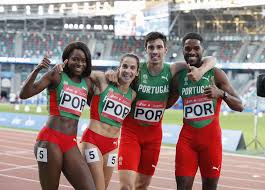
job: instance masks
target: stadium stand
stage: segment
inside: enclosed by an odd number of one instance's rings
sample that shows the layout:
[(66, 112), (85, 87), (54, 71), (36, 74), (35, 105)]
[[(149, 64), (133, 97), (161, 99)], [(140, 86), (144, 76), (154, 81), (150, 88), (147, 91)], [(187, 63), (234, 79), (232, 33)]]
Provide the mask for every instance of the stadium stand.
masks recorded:
[[(78, 9), (74, 13), (73, 2), (58, 1), (48, 4), (41, 1), (37, 4), (32, 5), (23, 3), (19, 3), (15, 5), (8, 1), (0, 6), (0, 69), (1, 75), (0, 80), (6, 83), (0, 87), (1, 94), (7, 95), (11, 92), (16, 93), (19, 89), (22, 82), (28, 75), (34, 66), (46, 52), (55, 63), (60, 62), (60, 56), (66, 44), (73, 41), (82, 41), (86, 43), (91, 50), (92, 58), (97, 61), (96, 69), (107, 69), (113, 65), (100, 65), (101, 61), (118, 61), (122, 53), (132, 52), (136, 53), (143, 61), (145, 57), (143, 36), (122, 36), (115, 33), (115, 27), (117, 20), (114, 10), (116, 1), (112, 0), (107, 3), (96, 1), (86, 2), (81, 0), (75, 4)], [(198, 1), (170, 1), (148, 0), (143, 15), (148, 29), (158, 26), (159, 29), (168, 33), (168, 50), (166, 62), (171, 62), (183, 60), (181, 44), (181, 37), (186, 33), (191, 31), (201, 33), (205, 40), (205, 56), (210, 55), (215, 56), (220, 67), (226, 71), (233, 84), (239, 91), (250, 81), (254, 79), (257, 74), (265, 71), (265, 63), (265, 47), (264, 6), (256, 5), (249, 2), (246, 6), (242, 0), (240, 6), (231, 5), (225, 1), (221, 0), (212, 1), (207, 4), (204, 0)], [(168, 14), (162, 13), (157, 8), (162, 1), (163, 4), (168, 1)], [(126, 20), (126, 13), (119, 24), (126, 24), (131, 25), (130, 20)], [(39, 7), (43, 6), (43, 13), (39, 14)], [(49, 12), (50, 6), (54, 8), (53, 12)], [(30, 7), (30, 13), (25, 11)], [(17, 11), (11, 10), (16, 6)], [(148, 23), (151, 17), (153, 22)]]
[(0, 56), (5, 57), (14, 57), (15, 55), (16, 42), (15, 41), (15, 35), (14, 33), (2, 32), (0, 34)]
[[(144, 40), (140, 37), (116, 37), (112, 39), (104, 40), (93, 38), (86, 34), (70, 33), (71, 32), (63, 33), (51, 33), (29, 32), (23, 33), (0, 33), (1, 47), (0, 57), (12, 57), (35, 58), (40, 58), (47, 52), (50, 57), (60, 57), (61, 54), (66, 44), (73, 41), (82, 41), (88, 44), (92, 52), (94, 59), (102, 59), (119, 60), (119, 58), (123, 53), (130, 52), (136, 53), (139, 57), (143, 59), (145, 55), (144, 52)], [(241, 62), (265, 62), (265, 49), (262, 42), (258, 41), (243, 42), (239, 41), (205, 41), (205, 55), (215, 56), (220, 63)], [(181, 45), (181, 40), (169, 40), (168, 47), (167, 62), (183, 60)], [(262, 47), (261, 51), (258, 50)]]

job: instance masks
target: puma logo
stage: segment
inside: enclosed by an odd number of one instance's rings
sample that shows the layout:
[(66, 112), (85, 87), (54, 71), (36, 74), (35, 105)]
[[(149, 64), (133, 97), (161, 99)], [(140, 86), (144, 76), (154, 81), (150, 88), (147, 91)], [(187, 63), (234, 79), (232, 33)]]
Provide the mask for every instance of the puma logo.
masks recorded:
[(209, 83), (209, 78), (203, 76), (202, 79), (204, 79), (208, 81)]
[(166, 80), (168, 83), (168, 79), (167, 76), (161, 76), (161, 78)]
[(217, 170), (219, 173), (219, 170), (220, 166), (217, 167), (213, 166), (212, 168), (213, 170)]

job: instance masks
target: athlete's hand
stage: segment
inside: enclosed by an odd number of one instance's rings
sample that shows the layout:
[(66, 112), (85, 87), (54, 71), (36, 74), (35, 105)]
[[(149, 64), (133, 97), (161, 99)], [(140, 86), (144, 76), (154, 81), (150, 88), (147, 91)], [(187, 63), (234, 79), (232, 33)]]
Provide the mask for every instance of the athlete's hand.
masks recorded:
[(202, 78), (203, 74), (197, 67), (191, 66), (189, 63), (188, 66), (188, 70), (189, 72), (187, 73), (188, 79), (194, 82), (196, 82), (200, 80)]
[(116, 84), (119, 85), (118, 78), (118, 72), (113, 70), (107, 70), (105, 73), (105, 75), (108, 81)]
[(46, 54), (45, 53), (44, 57), (37, 66), (36, 69), (36, 70), (40, 70), (45, 69), (43, 68), (49, 69), (51, 61), (48, 59), (48, 55)]
[(62, 73), (64, 68), (66, 65), (68, 61), (68, 59), (66, 59), (63, 64), (56, 64), (53, 69), (55, 71), (59, 73)]
[(218, 99), (216, 98), (222, 97), (223, 93), (223, 91), (221, 90), (216, 86), (214, 77), (212, 76), (210, 80), (211, 83), (209, 87), (204, 88), (204, 94), (209, 98), (213, 98)]

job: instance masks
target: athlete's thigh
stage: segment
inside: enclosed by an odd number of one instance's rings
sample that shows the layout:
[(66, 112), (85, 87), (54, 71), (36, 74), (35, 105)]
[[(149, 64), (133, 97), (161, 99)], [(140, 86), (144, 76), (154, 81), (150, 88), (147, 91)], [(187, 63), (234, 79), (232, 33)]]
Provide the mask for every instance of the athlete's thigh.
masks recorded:
[(91, 173), (88, 167), (77, 146), (75, 146), (72, 148), (64, 153), (63, 164), (63, 172), (65, 176), (75, 189), (81, 190), (85, 190), (89, 189), (93, 190), (96, 188), (95, 187)]
[(215, 143), (211, 143), (209, 142), (208, 146), (200, 153), (199, 164), (201, 175), (202, 177), (209, 178), (217, 178), (220, 176), (222, 161), (222, 148), (221, 139), (217, 140), (216, 139)]
[(47, 141), (37, 141), (35, 145), (34, 150), (35, 156), (37, 160), (38, 164), (40, 182), (43, 190), (50, 190), (57, 189), (59, 185), (60, 175), (61, 174), (63, 158), (62, 153), (58, 145), (51, 143)]
[(195, 176), (196, 173), (198, 168), (198, 152), (195, 151), (197, 150), (194, 150), (191, 143), (181, 136), (180, 135), (178, 142), (176, 146), (175, 163), (175, 176)]
[(136, 135), (132, 134), (127, 135), (127, 133), (123, 132), (121, 136), (121, 137), (118, 150), (118, 170), (130, 170), (137, 171), (140, 159), (141, 151), (140, 143), (139, 143), (137, 138)]
[(94, 182), (96, 186), (96, 189), (101, 190), (101, 189), (105, 189), (104, 170), (103, 169), (103, 157), (99, 149), (96, 145), (86, 142), (82, 142), (82, 153), (84, 158), (86, 162), (89, 167), (91, 173), (93, 177)]
[(146, 175), (151, 176), (153, 175), (158, 162), (161, 146), (161, 141), (160, 139), (154, 142), (152, 141), (148, 142), (145, 142), (141, 147), (141, 156), (140, 161), (137, 172)]
[(117, 147), (116, 149), (110, 152), (105, 154), (103, 157), (104, 162), (103, 167), (104, 173), (105, 183), (106, 189), (108, 185), (112, 176), (114, 168), (116, 167), (117, 159), (118, 155), (117, 157)]
[(82, 142), (81, 149), (81, 151), (82, 155), (89, 167), (94, 168), (102, 173), (103, 171), (103, 157), (101, 152), (97, 146), (93, 144), (86, 142)]

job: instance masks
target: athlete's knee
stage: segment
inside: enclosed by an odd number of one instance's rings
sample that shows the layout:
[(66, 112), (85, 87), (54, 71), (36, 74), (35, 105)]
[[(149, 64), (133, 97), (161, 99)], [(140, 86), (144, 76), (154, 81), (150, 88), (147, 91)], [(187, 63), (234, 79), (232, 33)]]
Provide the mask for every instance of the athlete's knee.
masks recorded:
[(201, 189), (206, 190), (216, 190), (217, 188), (217, 186), (219, 178), (203, 178), (202, 180), (202, 184), (203, 188)]
[(58, 190), (59, 186), (59, 181), (57, 182), (53, 182), (49, 181), (48, 183), (48, 181), (44, 182), (43, 180), (40, 180), (40, 182), (42, 190)]
[(133, 186), (134, 185), (128, 184), (120, 184), (120, 190), (133, 190), (134, 189)]
[(149, 183), (145, 183), (139, 184), (140, 183), (136, 184), (136, 186), (135, 190), (147, 190), (149, 185)]
[(193, 185), (194, 177), (182, 176), (176, 176), (177, 190), (191, 190)]
[(147, 190), (149, 185), (150, 185), (151, 180), (151, 176), (149, 179), (149, 177), (147, 178), (137, 178), (136, 182), (135, 187), (136, 190)]

